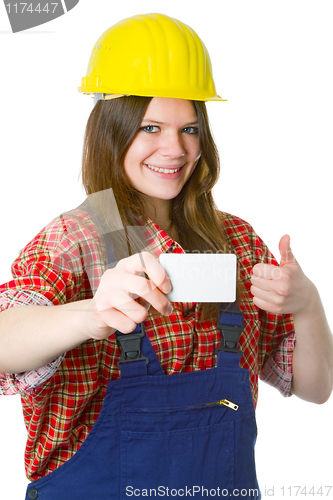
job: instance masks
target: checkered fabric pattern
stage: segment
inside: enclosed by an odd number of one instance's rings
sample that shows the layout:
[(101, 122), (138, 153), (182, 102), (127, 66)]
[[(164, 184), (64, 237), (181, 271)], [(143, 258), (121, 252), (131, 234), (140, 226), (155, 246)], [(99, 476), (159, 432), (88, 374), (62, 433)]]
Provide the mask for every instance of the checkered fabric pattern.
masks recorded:
[[(48, 365), (32, 372), (17, 374), (0, 374), (0, 394), (21, 394), (24, 418), (28, 433), (25, 457), (26, 473), (29, 480), (35, 480), (53, 471), (72, 456), (84, 441), (100, 413), (108, 382), (120, 376), (117, 364), (121, 353), (113, 335), (102, 341), (91, 340), (66, 353)], [(96, 290), (107, 263), (105, 244), (98, 234), (90, 215), (77, 209), (54, 220), (39, 233), (23, 250), (12, 266), (13, 280), (0, 287), (0, 310), (22, 305), (37, 304), (43, 306), (54, 306), (90, 298)], [(289, 396), (292, 376), (292, 359), (295, 337), (291, 315), (280, 316), (260, 311), (253, 303), (250, 292), (252, 267), (259, 262), (277, 264), (270, 252), (248, 223), (230, 214), (221, 213), (222, 227), (227, 237), (232, 252), (236, 254), (238, 262), (238, 272), (247, 290), (246, 297), (240, 306), (244, 313), (245, 327), (240, 337), (239, 346), (243, 352), (241, 366), (248, 368), (254, 404), (257, 402), (258, 377), (276, 387), (284, 396)], [(173, 303), (174, 310), (170, 317), (165, 317), (152, 310), (144, 323), (145, 329), (166, 374), (208, 369), (215, 366), (216, 358), (213, 353), (220, 340), (220, 333), (216, 326), (216, 319), (202, 322), (197, 305), (193, 303)], [(148, 217), (145, 222), (150, 251), (157, 257), (164, 252), (184, 252), (180, 245), (154, 223)]]

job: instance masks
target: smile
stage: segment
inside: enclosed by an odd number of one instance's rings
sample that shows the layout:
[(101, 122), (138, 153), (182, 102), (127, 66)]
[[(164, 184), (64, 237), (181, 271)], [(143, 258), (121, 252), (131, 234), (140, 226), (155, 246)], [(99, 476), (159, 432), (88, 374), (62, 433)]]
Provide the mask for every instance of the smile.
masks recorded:
[(173, 174), (179, 171), (182, 167), (172, 169), (162, 168), (155, 167), (151, 165), (147, 164), (146, 164), (148, 168), (154, 171), (169, 174)]

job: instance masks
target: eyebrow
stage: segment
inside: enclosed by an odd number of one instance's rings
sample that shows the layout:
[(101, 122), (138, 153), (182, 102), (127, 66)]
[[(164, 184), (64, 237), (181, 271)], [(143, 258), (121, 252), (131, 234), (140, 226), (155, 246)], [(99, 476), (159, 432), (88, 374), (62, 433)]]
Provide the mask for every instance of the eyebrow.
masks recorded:
[[(148, 118), (146, 118), (142, 120), (142, 123), (146, 122), (152, 124), (163, 125), (167, 125), (167, 123), (166, 122), (162, 122), (155, 120), (151, 120)], [(198, 120), (194, 120), (196, 121), (190, 122), (184, 125), (184, 127), (186, 127), (194, 125), (198, 125)]]

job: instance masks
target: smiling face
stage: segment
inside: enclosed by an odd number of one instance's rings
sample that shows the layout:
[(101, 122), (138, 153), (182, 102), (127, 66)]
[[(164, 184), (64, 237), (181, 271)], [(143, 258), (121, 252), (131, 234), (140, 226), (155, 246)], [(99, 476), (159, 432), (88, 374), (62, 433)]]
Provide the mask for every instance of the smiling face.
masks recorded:
[(130, 182), (137, 190), (151, 198), (157, 209), (170, 210), (172, 201), (180, 192), (194, 170), (200, 156), (198, 121), (194, 106), (190, 101), (178, 99), (154, 97), (151, 101), (144, 116), (139, 130), (125, 156), (124, 165), (125, 171)]

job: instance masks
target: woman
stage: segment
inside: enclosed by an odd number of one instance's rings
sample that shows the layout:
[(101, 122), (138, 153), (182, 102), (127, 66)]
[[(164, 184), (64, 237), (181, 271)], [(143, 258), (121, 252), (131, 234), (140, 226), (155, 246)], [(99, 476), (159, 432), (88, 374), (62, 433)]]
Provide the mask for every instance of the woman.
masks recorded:
[[(0, 367), (3, 393), (21, 393), (28, 434), (26, 453), (27, 476), (34, 481), (28, 488), (27, 498), (58, 498), (60, 487), (62, 498), (88, 498), (95, 492), (101, 497), (147, 496), (147, 489), (171, 488), (172, 496), (182, 496), (187, 492), (207, 497), (205, 489), (217, 491), (221, 488), (247, 491), (242, 497), (254, 498), (257, 485), (253, 456), (255, 437), (254, 407), (256, 403), (258, 376), (277, 387), (285, 395), (295, 394), (320, 404), (329, 397), (332, 387), (332, 338), (316, 288), (305, 276), (290, 251), (288, 235), (280, 241), (281, 262), (279, 266), (251, 227), (239, 218), (216, 211), (211, 192), (218, 177), (218, 156), (209, 128), (204, 101), (217, 99), (207, 51), (193, 30), (178, 21), (158, 14), (132, 17), (112, 27), (96, 43), (80, 91), (95, 94), (96, 104), (87, 123), (83, 161), (83, 180), (89, 200), (80, 207), (52, 221), (25, 248), (13, 265), (14, 280), (1, 287), (0, 344)], [(170, 303), (167, 296), (171, 286), (167, 274), (156, 258), (163, 252), (234, 252), (238, 260), (238, 303), (245, 320), (238, 343), (242, 358), (235, 348), (224, 348), (217, 356), (215, 351), (221, 344), (219, 304)], [(130, 334), (141, 321), (147, 336), (122, 336), (117, 333)], [(11, 307), (26, 304), (31, 307)]]

